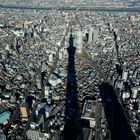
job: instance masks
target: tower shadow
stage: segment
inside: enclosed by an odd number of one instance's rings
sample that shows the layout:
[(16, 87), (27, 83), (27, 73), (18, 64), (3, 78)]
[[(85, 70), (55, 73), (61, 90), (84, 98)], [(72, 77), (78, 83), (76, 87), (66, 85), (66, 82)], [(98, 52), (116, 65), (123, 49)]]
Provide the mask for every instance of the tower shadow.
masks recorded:
[(103, 84), (99, 85), (99, 88), (102, 100), (104, 108), (105, 115), (108, 125), (108, 127), (111, 133), (111, 140), (136, 140), (136, 138), (134, 134), (131, 129), (131, 127), (128, 122), (128, 120), (127, 120), (123, 110), (118, 100), (118, 98), (115, 91), (113, 87), (107, 83), (101, 83)]
[(78, 140), (76, 139), (83, 140), (81, 139), (82, 135), (82, 128), (80, 124), (80, 110), (78, 101), (77, 92), (77, 82), (76, 78), (75, 61), (75, 55), (76, 49), (73, 45), (73, 41), (74, 39), (71, 33), (69, 40), (69, 47), (67, 48), (68, 54), (68, 66), (67, 83), (66, 101), (65, 108), (65, 123), (63, 135), (63, 140)]

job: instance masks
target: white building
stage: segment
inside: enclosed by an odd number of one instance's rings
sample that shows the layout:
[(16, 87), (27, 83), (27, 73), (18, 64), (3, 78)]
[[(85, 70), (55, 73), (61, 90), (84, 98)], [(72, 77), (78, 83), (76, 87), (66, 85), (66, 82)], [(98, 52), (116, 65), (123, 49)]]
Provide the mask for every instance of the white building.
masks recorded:
[(49, 61), (52, 62), (53, 62), (53, 54), (50, 54), (49, 57)]
[(88, 43), (91, 43), (93, 40), (93, 28), (91, 26), (89, 29), (89, 34)]
[(128, 76), (128, 72), (127, 71), (123, 71), (122, 79), (125, 83), (127, 80)]
[(63, 59), (63, 51), (60, 51), (59, 54), (59, 59)]
[(82, 41), (83, 36), (82, 35), (82, 31), (75, 31), (74, 36), (75, 34), (74, 41), (74, 47), (76, 47), (76, 51), (78, 54), (82, 53), (82, 44), (83, 46)]
[(47, 98), (49, 95), (49, 87), (47, 86), (45, 86), (45, 97)]

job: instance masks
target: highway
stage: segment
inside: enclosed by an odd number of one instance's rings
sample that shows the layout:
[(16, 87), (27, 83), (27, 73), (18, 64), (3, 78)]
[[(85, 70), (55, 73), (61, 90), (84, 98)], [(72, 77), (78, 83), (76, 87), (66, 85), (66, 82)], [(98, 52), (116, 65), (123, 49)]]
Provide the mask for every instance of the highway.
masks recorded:
[(107, 7), (91, 6), (79, 6), (81, 7), (77, 6), (27, 6), (12, 4), (9, 3), (9, 4), (0, 3), (0, 8), (11, 9), (23, 9), (38, 10), (56, 10), (63, 11), (61, 10), (66, 11), (77, 11), (75, 10), (82, 11), (93, 11), (102, 12), (100, 11), (107, 12), (140, 12), (140, 7), (131, 7), (117, 6), (118, 7), (113, 6), (115, 7), (111, 6)]

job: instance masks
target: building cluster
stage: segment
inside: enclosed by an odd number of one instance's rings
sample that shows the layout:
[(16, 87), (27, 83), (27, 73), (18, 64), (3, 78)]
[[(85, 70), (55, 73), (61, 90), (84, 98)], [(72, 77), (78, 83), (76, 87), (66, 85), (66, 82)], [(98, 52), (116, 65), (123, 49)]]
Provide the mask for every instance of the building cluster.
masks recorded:
[[(104, 104), (101, 97), (99, 86), (103, 81), (110, 83), (115, 88), (116, 94), (134, 134), (139, 138), (140, 134), (140, 103), (139, 99), (140, 95), (140, 61), (139, 24), (140, 18), (139, 14), (131, 13), (111, 13), (77, 12), (73, 13), (60, 11), (43, 11), (5, 10), (1, 10), (0, 15), (2, 20), (0, 22), (0, 137), (17, 140), (25, 139), (32, 140), (44, 140), (48, 139), (55, 140), (60, 139), (65, 137), (65, 129), (68, 121), (74, 118), (75, 124), (73, 124), (82, 134), (84, 140), (98, 139), (100, 138), (105, 139), (110, 137), (110, 134), (104, 110)], [(71, 58), (67, 51), (67, 47), (76, 47), (76, 53)], [(105, 101), (111, 102), (109, 98)], [(74, 41), (71, 41), (71, 36)]]
[[(49, 89), (46, 85), (49, 83), (55, 86), (61, 84), (63, 75), (58, 74), (63, 67), (63, 63), (62, 66), (57, 68), (57, 64), (58, 60), (66, 57), (66, 51), (63, 47), (65, 42), (64, 40), (65, 36), (68, 26), (68, 19), (64, 15), (60, 18), (61, 14), (60, 12), (55, 14), (52, 19), (52, 13), (47, 14), (39, 12), (35, 15), (34, 11), (29, 11), (25, 14), (23, 10), (19, 15), (15, 16), (18, 11), (14, 10), (8, 15), (8, 10), (2, 11), (1, 14), (2, 18), (0, 30), (1, 34), (0, 55), (0, 110), (0, 117), (1, 131), (4, 132), (8, 139), (20, 139), (24, 132), (23, 130), (28, 126), (31, 117), (36, 117), (34, 112), (38, 107), (43, 97), (47, 100), (48, 105), (52, 104), (52, 98), (59, 101), (60, 95), (56, 92), (52, 93), (53, 97), (47, 93)], [(29, 19), (28, 18), (29, 13), (34, 16)], [(48, 107), (49, 113), (53, 110)], [(10, 18), (5, 17), (5, 13)], [(54, 109), (55, 107), (54, 105), (52, 109)], [(24, 133), (26, 134), (27, 129)], [(40, 14), (42, 16), (39, 18)], [(56, 27), (59, 26), (59, 28)]]
[(138, 138), (139, 136), (139, 112), (140, 106), (139, 102), (140, 90), (139, 74), (140, 68), (139, 53), (140, 51), (138, 35), (139, 33), (137, 32), (139, 28), (138, 22), (139, 20), (139, 15), (133, 14), (134, 15), (130, 15), (124, 14), (121, 18), (120, 16), (118, 21), (118, 16), (112, 16), (113, 20), (108, 22), (108, 16), (109, 15), (105, 14), (107, 16), (104, 20), (105, 24), (100, 28), (99, 27), (99, 32), (98, 36), (100, 39), (100, 43), (97, 42), (93, 44), (89, 45), (88, 50), (86, 47), (87, 53), (88, 51), (88, 56), (91, 56), (92, 62), (94, 66), (95, 64), (95, 68), (98, 68), (100, 76), (105, 80), (111, 83), (115, 87), (118, 98), (119, 101), (123, 108), (129, 123), (133, 131)]

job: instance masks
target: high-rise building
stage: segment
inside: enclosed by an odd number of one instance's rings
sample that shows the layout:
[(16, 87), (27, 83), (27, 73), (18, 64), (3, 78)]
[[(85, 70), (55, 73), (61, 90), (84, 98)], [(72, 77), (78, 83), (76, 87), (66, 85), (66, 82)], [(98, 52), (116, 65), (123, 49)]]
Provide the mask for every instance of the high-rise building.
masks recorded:
[(93, 39), (93, 28), (91, 27), (90, 26), (89, 31), (88, 43), (91, 43)]
[(82, 38), (82, 31), (75, 31), (74, 35), (75, 33), (74, 43), (74, 47), (76, 47), (76, 51), (78, 54), (82, 53), (82, 44), (83, 46), (82, 41), (83, 41)]
[(49, 94), (49, 87), (47, 86), (45, 86), (45, 97), (48, 98)]
[(98, 41), (98, 31), (95, 27), (93, 33), (93, 41), (96, 42)]
[(53, 62), (53, 54), (50, 54), (49, 57), (49, 61), (52, 62)]
[(41, 89), (41, 75), (38, 74), (36, 77), (36, 84), (38, 89)]
[(60, 51), (59, 54), (59, 59), (62, 59), (63, 57), (63, 51)]

